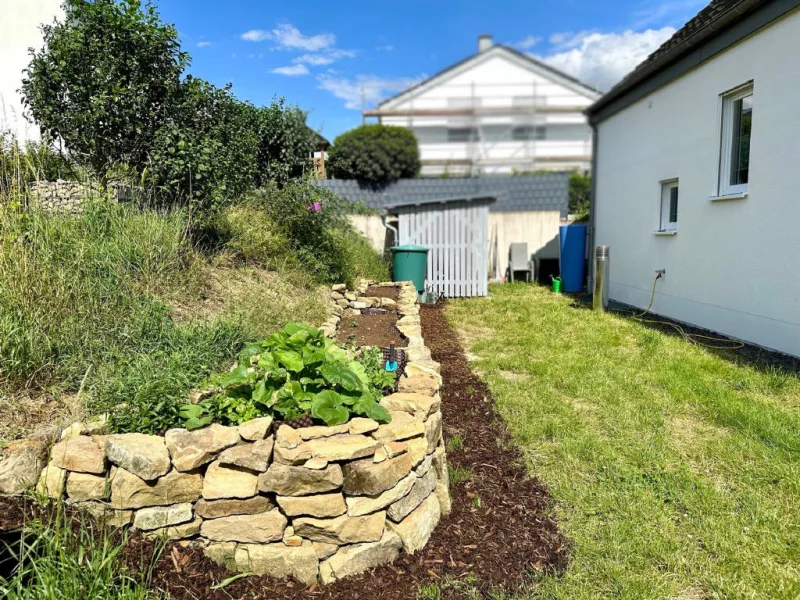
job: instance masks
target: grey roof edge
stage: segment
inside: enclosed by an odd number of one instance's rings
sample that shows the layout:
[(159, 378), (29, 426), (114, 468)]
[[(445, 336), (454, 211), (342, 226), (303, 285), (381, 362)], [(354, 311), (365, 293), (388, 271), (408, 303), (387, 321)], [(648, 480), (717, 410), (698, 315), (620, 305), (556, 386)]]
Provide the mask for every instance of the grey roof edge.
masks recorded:
[[(602, 91), (595, 88), (570, 75), (563, 72), (558, 69), (506, 45), (496, 44), (491, 48), (499, 48), (509, 52), (549, 72), (554, 75), (561, 77), (573, 84), (584, 88), (588, 91), (594, 94), (602, 94)], [(483, 54), (483, 52), (478, 52), (472, 54), (457, 62), (441, 70), (433, 75), (386, 99), (379, 103), (376, 107), (379, 109), (389, 103), (398, 99), (406, 94), (413, 92), (432, 81), (468, 63)]]
[(388, 204), (383, 207), (387, 212), (397, 208), (419, 206), (437, 204), (444, 204), (458, 202), (470, 202), (485, 201), (492, 203), (497, 201), (497, 196), (491, 195), (480, 194), (478, 195), (472, 195), (456, 196), (448, 198), (435, 198), (423, 199), (412, 201), (406, 201)]
[(645, 97), (652, 92), (698, 66), (715, 55), (723, 51), (767, 25), (800, 7), (800, 0), (744, 0), (715, 20), (711, 21), (685, 40), (654, 60), (647, 59), (606, 94), (585, 111), (591, 123), (597, 124)]

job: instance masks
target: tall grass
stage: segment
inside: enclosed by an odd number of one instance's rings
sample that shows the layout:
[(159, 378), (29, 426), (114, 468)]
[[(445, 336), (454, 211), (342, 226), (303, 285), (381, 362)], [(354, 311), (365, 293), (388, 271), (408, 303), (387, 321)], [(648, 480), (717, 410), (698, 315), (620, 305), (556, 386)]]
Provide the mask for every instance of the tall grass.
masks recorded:
[(122, 533), (114, 535), (103, 526), (79, 517), (74, 521), (59, 507), (51, 518), (34, 521), (26, 525), (19, 545), (10, 545), (4, 549), (16, 566), (8, 578), (0, 577), (0, 597), (9, 600), (62, 600), (71, 599), (112, 600), (155, 600), (160, 597), (147, 588), (152, 568), (159, 555), (148, 557), (137, 573), (126, 573), (121, 555), (126, 541)]

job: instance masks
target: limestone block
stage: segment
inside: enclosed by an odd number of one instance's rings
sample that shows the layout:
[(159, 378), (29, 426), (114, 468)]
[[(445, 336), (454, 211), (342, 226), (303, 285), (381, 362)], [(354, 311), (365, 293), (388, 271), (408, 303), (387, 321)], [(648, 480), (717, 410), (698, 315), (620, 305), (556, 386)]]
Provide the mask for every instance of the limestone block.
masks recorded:
[(202, 429), (191, 431), (184, 429), (172, 429), (166, 432), (165, 441), (175, 468), (183, 472), (195, 469), (213, 460), (218, 453), (237, 444), (240, 438), (237, 428), (213, 424)]
[(339, 493), (323, 494), (307, 496), (277, 496), (276, 501), (284, 513), (288, 516), (293, 517), (297, 516), (330, 517), (335, 517), (344, 514), (347, 509), (343, 495)]
[(379, 541), (383, 534), (385, 522), (385, 511), (365, 516), (352, 517), (344, 515), (331, 519), (324, 519), (305, 517), (292, 520), (295, 534), (313, 541), (342, 545), (365, 542)]
[(193, 502), (201, 497), (203, 485), (203, 477), (198, 473), (181, 473), (174, 469), (154, 482), (147, 482), (122, 468), (118, 468), (112, 473), (111, 482), (111, 504), (114, 508), (123, 509), (132, 509), (152, 506), (167, 505), (185, 502)]
[(103, 500), (107, 498), (109, 493), (109, 483), (105, 475), (95, 475), (88, 473), (83, 473), (73, 472), (69, 474), (66, 486), (67, 496), (72, 500), (78, 502), (92, 500)]
[(277, 578), (291, 578), (304, 585), (311, 585), (317, 582), (319, 565), (313, 545), (307, 541), (298, 547), (291, 547), (281, 544), (256, 545), (248, 544), (238, 546), (235, 552), (235, 561), (239, 570), (260, 575), (267, 575)]
[(431, 494), (421, 505), (412, 512), (400, 523), (387, 522), (387, 526), (399, 535), (402, 541), (405, 551), (412, 554), (425, 546), (441, 517), (441, 508), (436, 494)]
[(203, 482), (202, 497), (207, 500), (226, 498), (250, 498), (256, 495), (258, 491), (258, 476), (249, 470), (238, 467), (221, 465), (219, 461), (214, 461), (207, 469)]
[(195, 505), (195, 513), (199, 516), (205, 519), (214, 519), (228, 516), (241, 515), (257, 514), (266, 512), (274, 508), (274, 504), (265, 496), (257, 496), (247, 499), (231, 499), (211, 500), (199, 499)]
[(110, 435), (105, 438), (105, 453), (109, 460), (114, 464), (146, 481), (152, 481), (168, 473), (171, 467), (170, 455), (163, 438), (136, 433)]
[(221, 465), (239, 467), (253, 471), (260, 472), (266, 472), (269, 466), (273, 450), (273, 438), (268, 438), (252, 443), (241, 443), (225, 450), (220, 454), (218, 460)]
[(265, 439), (270, 430), (273, 422), (273, 418), (268, 416), (254, 419), (246, 422), (238, 426), (239, 434), (244, 440), (253, 441), (253, 442)]
[(169, 506), (142, 508), (135, 512), (133, 524), (135, 528), (144, 531), (159, 529), (188, 522), (193, 519), (192, 503), (182, 503)]
[(320, 579), (323, 584), (330, 584), (337, 580), (364, 572), (380, 565), (391, 563), (396, 559), (403, 544), (399, 536), (394, 532), (386, 530), (382, 538), (377, 542), (357, 544), (341, 548), (332, 556), (320, 565)]
[(204, 520), (201, 526), (201, 536), (213, 541), (231, 541), (260, 544), (281, 540), (288, 521), (284, 515), (276, 508), (268, 512), (254, 515), (238, 515), (209, 520)]
[(34, 488), (37, 484), (47, 461), (47, 446), (45, 442), (37, 439), (30, 438), (9, 443), (6, 447), (1, 450), (2, 454), (0, 461), (0, 493), (7, 494), (19, 494)]
[(105, 470), (105, 453), (91, 437), (85, 436), (67, 437), (53, 446), (51, 453), (51, 462), (60, 468), (71, 471), (94, 474), (103, 474)]
[(409, 493), (417, 480), (417, 476), (412, 472), (393, 487), (376, 496), (349, 496), (346, 498), (347, 514), (354, 517), (369, 514), (383, 509), (391, 505), (399, 500)]
[(301, 496), (327, 492), (341, 488), (343, 481), (343, 475), (341, 467), (337, 464), (332, 464), (321, 470), (314, 470), (301, 467), (296, 467), (273, 463), (265, 474), (259, 475), (259, 488), (262, 492), (275, 493), (284, 496)]
[(437, 478), (434, 471), (430, 471), (423, 477), (417, 478), (410, 492), (389, 507), (387, 514), (388, 518), (395, 522), (399, 522), (403, 520), (425, 500), (435, 490), (437, 482)]
[(360, 460), (345, 464), (343, 468), (344, 481), (343, 486), (345, 494), (354, 496), (361, 495), (377, 495), (393, 487), (412, 470), (412, 459), (410, 453), (404, 453), (397, 457), (376, 464), (369, 458)]

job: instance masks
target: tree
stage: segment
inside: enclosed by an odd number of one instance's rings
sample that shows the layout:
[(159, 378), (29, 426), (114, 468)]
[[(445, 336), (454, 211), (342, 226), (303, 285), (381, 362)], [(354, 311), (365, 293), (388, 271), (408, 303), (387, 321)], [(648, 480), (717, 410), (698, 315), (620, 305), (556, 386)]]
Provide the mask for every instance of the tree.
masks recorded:
[(576, 215), (580, 218), (587, 216), (590, 208), (591, 184), (591, 176), (587, 174), (571, 173), (569, 183), (569, 213)]
[(144, 165), (155, 136), (165, 119), (184, 68), (189, 62), (188, 54), (181, 52), (176, 29), (163, 23), (155, 9), (148, 1), (144, 6), (140, 0), (65, 0), (63, 6), (66, 14), (63, 21), (42, 27), (45, 45), (40, 52), (31, 51), (32, 57), (21, 91), (28, 113), (39, 125), (43, 135), (62, 140), (72, 156), (90, 168), (105, 186), (110, 167), (116, 163), (124, 163), (137, 168)]
[(402, 178), (412, 178), (418, 176), (421, 166), (417, 140), (413, 132), (407, 129), (376, 124), (364, 125), (338, 136), (329, 152), (329, 165), (332, 175), (337, 178), (348, 179), (359, 179), (375, 183), (389, 182)]
[(259, 142), (258, 148), (256, 185), (261, 188), (270, 181), (285, 182), (289, 179), (303, 175), (310, 163), (310, 157), (315, 147), (315, 134), (306, 124), (306, 114), (298, 108), (286, 105), (284, 99), (277, 99), (271, 105), (256, 109), (258, 114)]

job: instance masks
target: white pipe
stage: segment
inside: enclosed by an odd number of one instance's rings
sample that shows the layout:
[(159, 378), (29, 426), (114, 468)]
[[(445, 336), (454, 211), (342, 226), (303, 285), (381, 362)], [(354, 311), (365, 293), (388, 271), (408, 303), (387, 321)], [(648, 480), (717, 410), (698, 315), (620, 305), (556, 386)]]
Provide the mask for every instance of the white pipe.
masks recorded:
[(383, 225), (388, 229), (393, 232), (393, 236), (394, 240), (393, 246), (397, 246), (399, 242), (399, 233), (398, 228), (394, 226), (389, 224), (387, 220), (388, 214), (384, 213), (381, 217)]

